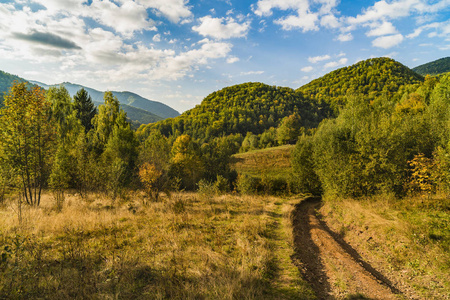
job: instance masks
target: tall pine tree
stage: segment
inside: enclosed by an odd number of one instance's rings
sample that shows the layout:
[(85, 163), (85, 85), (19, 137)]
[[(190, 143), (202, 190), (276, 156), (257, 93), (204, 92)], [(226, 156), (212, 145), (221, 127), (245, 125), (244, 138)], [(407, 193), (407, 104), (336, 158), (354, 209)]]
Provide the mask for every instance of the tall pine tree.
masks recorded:
[(77, 112), (77, 118), (81, 120), (81, 122), (85, 129), (86, 134), (93, 127), (92, 120), (96, 114), (97, 111), (94, 105), (91, 97), (83, 87), (74, 96), (74, 107)]

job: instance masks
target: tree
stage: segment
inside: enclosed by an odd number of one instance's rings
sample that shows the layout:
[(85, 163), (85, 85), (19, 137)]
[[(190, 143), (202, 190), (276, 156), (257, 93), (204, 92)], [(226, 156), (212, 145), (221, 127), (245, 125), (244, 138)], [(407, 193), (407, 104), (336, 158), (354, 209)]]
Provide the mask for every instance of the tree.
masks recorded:
[(183, 186), (188, 189), (194, 189), (197, 182), (201, 179), (203, 171), (202, 163), (199, 157), (200, 150), (197, 144), (193, 141), (189, 135), (180, 135), (175, 141), (172, 147), (171, 152), (171, 163), (172, 163), (170, 172), (172, 177), (177, 177), (181, 178)]
[(117, 97), (113, 96), (112, 92), (108, 91), (104, 93), (104, 104), (99, 106), (99, 110), (97, 115), (95, 115), (92, 121), (94, 128), (94, 142), (101, 153), (103, 151), (115, 126), (117, 125), (123, 127), (127, 125), (126, 116), (125, 112), (121, 109)]
[(69, 129), (70, 125), (68, 121), (68, 118), (71, 114), (73, 110), (72, 104), (72, 100), (66, 88), (62, 85), (59, 87), (50, 87), (46, 94), (47, 101), (51, 104), (51, 116), (56, 122), (58, 134), (58, 138), (63, 139), (67, 133)]
[(300, 134), (301, 125), (301, 121), (299, 116), (297, 114), (293, 114), (289, 116), (284, 118), (283, 119), (277, 129), (277, 136), (278, 142), (280, 145), (289, 144), (294, 144), (297, 140)]
[(81, 120), (81, 124), (85, 127), (85, 133), (94, 128), (92, 121), (97, 112), (97, 110), (94, 105), (91, 97), (83, 87), (74, 95), (74, 108), (77, 112), (77, 118)]
[(50, 150), (52, 145), (54, 134), (51, 122), (49, 122), (50, 104), (45, 98), (44, 92), (40, 87), (35, 87), (28, 89), (25, 83), (19, 83), (15, 82), (11, 88), (9, 93), (5, 97), (4, 106), (1, 110), (0, 114), (1, 140), (5, 157), (5, 162), (14, 173), (20, 180), (20, 188), (27, 204), (37, 206), (40, 204), (41, 192), (46, 182), (49, 166)]

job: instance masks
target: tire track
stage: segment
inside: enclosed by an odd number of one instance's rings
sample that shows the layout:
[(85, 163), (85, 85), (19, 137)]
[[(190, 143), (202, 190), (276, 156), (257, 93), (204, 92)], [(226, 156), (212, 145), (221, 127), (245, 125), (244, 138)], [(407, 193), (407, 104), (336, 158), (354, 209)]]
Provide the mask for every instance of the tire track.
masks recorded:
[(293, 213), (293, 224), (295, 252), (293, 259), (303, 276), (310, 284), (314, 290), (318, 299), (404, 299), (400, 291), (384, 276), (361, 258), (359, 254), (337, 234), (331, 231), (325, 223), (318, 218), (316, 211), (320, 206), (320, 197), (309, 197), (297, 204)]

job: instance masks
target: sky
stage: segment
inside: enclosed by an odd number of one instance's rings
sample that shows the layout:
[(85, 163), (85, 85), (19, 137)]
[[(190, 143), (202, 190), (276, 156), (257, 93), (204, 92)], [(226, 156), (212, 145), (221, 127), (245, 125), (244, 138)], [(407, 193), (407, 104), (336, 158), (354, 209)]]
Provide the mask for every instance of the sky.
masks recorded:
[(35, 80), (48, 84), (71, 82), (103, 91), (131, 91), (149, 99), (162, 102), (181, 112), (188, 110), (201, 102), (204, 97), (227, 86), (247, 82), (261, 82), (271, 85), (291, 87), (295, 89), (333, 70), (373, 57), (390, 57), (411, 68), (450, 55), (450, 0), (340, 0), (34, 0), (0, 1), (0, 70), (31, 80)]

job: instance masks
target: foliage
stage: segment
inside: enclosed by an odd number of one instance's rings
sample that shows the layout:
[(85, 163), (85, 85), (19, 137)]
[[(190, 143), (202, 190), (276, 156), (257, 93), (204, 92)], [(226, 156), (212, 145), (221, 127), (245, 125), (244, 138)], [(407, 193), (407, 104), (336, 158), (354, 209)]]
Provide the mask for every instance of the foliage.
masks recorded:
[(400, 87), (409, 84), (417, 84), (423, 82), (423, 77), (417, 74), (408, 68), (397, 62), (389, 58), (374, 58), (359, 62), (351, 66), (342, 68), (331, 72), (320, 78), (312, 81), (296, 90), (302, 93), (305, 97), (309, 97), (319, 103), (324, 102), (330, 104), (337, 114), (340, 107), (345, 106), (347, 95), (363, 95), (367, 102), (381, 96), (385, 99), (389, 99), (398, 91)]
[(416, 67), (411, 70), (415, 71), (415, 72), (424, 76), (428, 74), (429, 75), (437, 75), (442, 74), (448, 72), (450, 72), (450, 57), (445, 57)]
[(314, 147), (312, 137), (308, 136), (301, 136), (292, 152), (291, 161), (293, 169), (293, 174), (295, 177), (295, 182), (299, 191), (303, 193), (309, 193), (315, 195), (320, 195), (322, 191), (320, 179), (316, 173), (315, 169), (313, 153)]
[(11, 88), (9, 94), (5, 96), (5, 105), (1, 110), (1, 116), (0, 121), (2, 130), (1, 135), (1, 140), (5, 162), (19, 179), (20, 183), (19, 186), (28, 204), (36, 206), (40, 203), (41, 192), (47, 181), (50, 159), (50, 152), (53, 142), (54, 133), (52, 129), (52, 125), (49, 121), (50, 104), (45, 98), (43, 89), (35, 87), (29, 90), (26, 84), (15, 82)]
[(279, 145), (291, 144), (295, 144), (300, 134), (301, 126), (301, 119), (297, 114), (293, 114), (293, 115), (283, 118), (277, 130), (277, 137)]
[[(438, 153), (442, 162), (444, 151), (435, 151), (439, 148), (446, 149), (449, 139), (448, 131), (450, 123), (448, 111), (450, 100), (448, 95), (449, 78), (443, 75), (438, 82), (428, 77), (422, 85), (411, 85), (399, 88), (399, 96), (387, 100), (382, 96), (368, 101), (364, 95), (347, 97), (346, 104), (336, 119), (326, 120), (321, 123), (311, 140), (300, 139), (293, 157), (294, 173), (301, 177), (306, 185), (305, 178), (313, 178), (317, 175), (324, 192), (328, 194), (356, 197), (381, 193), (393, 193), (400, 197), (410, 190), (433, 192), (436, 186), (446, 187), (443, 167), (438, 172), (434, 166)], [(303, 186), (303, 190), (308, 190), (308, 186)]]
[(147, 194), (150, 198), (154, 200), (158, 200), (158, 198), (159, 192), (157, 183), (163, 173), (155, 167), (155, 165), (145, 162), (144, 164), (140, 166), (139, 171), (139, 177), (145, 188), (145, 190)]
[(408, 162), (412, 170), (411, 178), (410, 183), (410, 189), (416, 191), (424, 192), (429, 194), (434, 193), (436, 188), (435, 183), (436, 181), (433, 177), (436, 166), (431, 158), (427, 158), (423, 153), (418, 153), (420, 154), (415, 155), (413, 159)]
[(300, 94), (289, 88), (270, 86), (260, 83), (246, 83), (228, 87), (211, 94), (204, 99), (201, 104), (177, 117), (172, 119), (168, 119), (140, 128), (140, 134), (145, 136), (150, 130), (157, 129), (164, 135), (177, 137), (185, 133), (201, 143), (208, 142), (214, 138), (234, 134), (246, 135), (247, 133), (260, 134), (271, 127), (277, 127), (282, 119), (295, 113), (300, 117), (303, 127), (308, 128), (315, 127), (321, 120), (329, 115), (330, 111), (327, 105), (311, 101)]
[(93, 119), (97, 112), (91, 97), (83, 87), (73, 96), (74, 102), (74, 110), (76, 110), (76, 115), (85, 129), (85, 133), (94, 128), (92, 123), (92, 119)]

